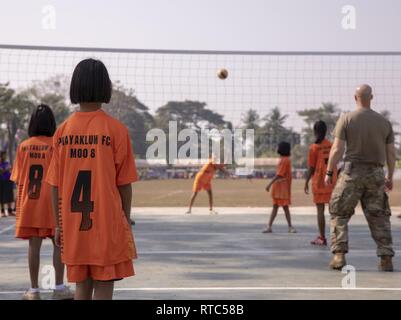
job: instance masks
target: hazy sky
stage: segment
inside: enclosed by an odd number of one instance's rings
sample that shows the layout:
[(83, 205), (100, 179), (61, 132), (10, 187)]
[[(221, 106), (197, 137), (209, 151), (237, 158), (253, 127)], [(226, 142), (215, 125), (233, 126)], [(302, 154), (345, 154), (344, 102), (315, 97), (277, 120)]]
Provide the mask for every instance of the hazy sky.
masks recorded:
[[(401, 29), (401, 1), (395, 0), (157, 0), (1, 0), (0, 21), (0, 44), (17, 44), (138, 48), (183, 49), (241, 50), (401, 50), (401, 44), (398, 33)], [(356, 30), (343, 30), (341, 26), (342, 15), (341, 8), (348, 4), (356, 7), (357, 25)], [(56, 10), (56, 30), (46, 30), (42, 29), (42, 8), (46, 5), (53, 5)]]
[[(233, 50), (250, 51), (401, 51), (399, 32), (401, 28), (401, 0), (170, 0), (24, 0), (0, 0), (0, 44), (6, 44), (151, 49)], [(197, 55), (123, 54), (12, 50), (1, 49), (0, 54), (0, 82), (9, 82), (16, 88), (25, 86), (36, 80), (43, 80), (60, 73), (69, 77), (77, 62), (89, 56), (101, 58), (108, 67), (113, 81), (120, 81), (127, 87), (135, 90), (137, 97), (154, 111), (168, 101), (189, 99), (206, 102), (210, 108), (222, 113), (226, 119), (238, 124), (245, 109), (254, 108), (263, 115), (276, 105), (291, 116), (287, 122), (299, 130), (304, 124), (297, 116), (295, 111), (318, 106), (323, 102), (334, 102), (345, 111), (354, 108), (353, 92), (356, 86), (362, 82), (368, 82), (373, 85), (376, 97), (374, 106), (379, 110), (390, 110), (394, 118), (401, 118), (401, 55), (387, 56), (291, 56)], [(343, 19), (342, 7), (350, 4), (356, 8), (356, 30), (344, 30), (341, 23)], [(50, 5), (55, 11), (55, 30), (43, 29), (44, 16), (43, 8)], [(216, 70), (221, 67), (229, 68), (229, 79), (222, 81), (217, 79)]]

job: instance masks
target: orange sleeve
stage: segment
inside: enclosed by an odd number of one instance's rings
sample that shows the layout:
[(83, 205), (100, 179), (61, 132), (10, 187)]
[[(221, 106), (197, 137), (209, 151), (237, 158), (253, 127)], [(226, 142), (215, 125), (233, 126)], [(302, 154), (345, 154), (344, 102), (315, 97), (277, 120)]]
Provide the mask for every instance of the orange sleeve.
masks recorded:
[(287, 173), (289, 168), (289, 164), (288, 159), (283, 159), (285, 158), (281, 159), (278, 165), (276, 174), (281, 177), (285, 177)]
[(316, 168), (317, 160), (317, 154), (316, 150), (315, 145), (311, 145), (309, 149), (308, 160), (308, 167), (311, 168)]
[(46, 182), (53, 186), (58, 186), (59, 184), (59, 164), (58, 143), (58, 136), (56, 133), (53, 138), (53, 149), (51, 161), (48, 170), (46, 177)]
[(130, 138), (127, 131), (122, 134), (121, 139), (115, 150), (115, 155), (116, 177), (116, 184), (119, 186), (129, 184), (138, 180), (137, 172), (136, 167), (134, 155), (131, 144)]
[(21, 166), (21, 158), (20, 147), (17, 148), (16, 158), (15, 158), (11, 174), (10, 180), (15, 182), (17, 183), (20, 179), (21, 172), (20, 174)]

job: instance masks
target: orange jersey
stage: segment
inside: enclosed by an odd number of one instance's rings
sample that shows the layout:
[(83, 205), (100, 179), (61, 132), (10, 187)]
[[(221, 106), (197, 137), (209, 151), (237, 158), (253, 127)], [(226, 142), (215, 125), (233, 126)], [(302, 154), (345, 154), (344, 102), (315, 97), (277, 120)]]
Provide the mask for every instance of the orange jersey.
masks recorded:
[(195, 180), (203, 184), (207, 184), (210, 183), (214, 176), (216, 171), (220, 169), (224, 168), (224, 164), (216, 164), (211, 161), (211, 160), (203, 166), (197, 174)]
[(71, 116), (57, 129), (53, 141), (54, 150), (53, 156), (47, 177), (47, 181), (52, 185), (58, 186), (61, 212), (60, 219), (63, 262), (69, 265), (90, 265), (107, 266), (136, 258), (136, 252), (130, 226), (124, 214), (118, 186), (127, 185), (137, 180), (137, 174), (134, 157), (127, 128), (102, 110), (92, 112), (76, 112)]
[(309, 149), (308, 162), (308, 167), (315, 169), (312, 179), (312, 192), (315, 194), (331, 194), (334, 185), (336, 181), (336, 171), (333, 178), (334, 182), (333, 185), (326, 185), (325, 181), (324, 181), (327, 170), (327, 166), (330, 152), (332, 146), (331, 142), (326, 139), (319, 144), (312, 144)]
[(291, 197), (292, 171), (291, 161), (289, 157), (281, 157), (279, 163), (277, 167), (276, 174), (282, 178), (273, 183), (272, 188), (272, 196), (274, 200), (288, 200), (290, 203)]
[(36, 136), (28, 139), (21, 143), (17, 150), (16, 157), (13, 168), (11, 178), (18, 186), (17, 211), (16, 228), (40, 228), (53, 229), (55, 226), (55, 222), (52, 207), (50, 185), (44, 181), (48, 170), (52, 155), (52, 137)]

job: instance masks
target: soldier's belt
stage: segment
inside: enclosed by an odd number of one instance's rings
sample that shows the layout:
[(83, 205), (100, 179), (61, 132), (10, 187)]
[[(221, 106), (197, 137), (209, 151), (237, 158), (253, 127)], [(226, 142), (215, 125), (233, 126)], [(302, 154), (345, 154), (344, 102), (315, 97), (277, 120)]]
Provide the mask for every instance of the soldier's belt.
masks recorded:
[(353, 168), (383, 168), (383, 165), (379, 164), (370, 163), (356, 162), (346, 162), (345, 161), (344, 166), (350, 165)]

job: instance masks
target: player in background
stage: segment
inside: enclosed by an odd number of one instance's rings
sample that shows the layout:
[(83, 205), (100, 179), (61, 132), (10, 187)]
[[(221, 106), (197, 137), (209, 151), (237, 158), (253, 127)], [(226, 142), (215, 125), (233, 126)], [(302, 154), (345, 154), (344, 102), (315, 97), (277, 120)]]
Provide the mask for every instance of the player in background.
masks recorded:
[(288, 233), (296, 233), (296, 229), (292, 226), (290, 213), (289, 206), (291, 203), (291, 195), (292, 173), (292, 169), (290, 157), (291, 152), (291, 148), (289, 143), (285, 142), (281, 142), (278, 146), (278, 150), (277, 151), (280, 156), (280, 160), (276, 170), (276, 175), (266, 187), (266, 191), (268, 192), (272, 191), (273, 206), (270, 218), (267, 226), (263, 233), (272, 233), (272, 226), (275, 219), (277, 215), (279, 207), (283, 208), (288, 225)]
[(0, 154), (0, 197), (1, 213), (1, 217), (6, 217), (5, 209), (5, 205), (7, 204), (8, 216), (15, 216), (14, 211), (12, 207), (12, 203), (14, 203), (14, 189), (13, 191), (14, 185), (10, 179), (11, 173), (11, 166), (7, 159), (7, 154), (5, 151), (1, 151)]
[(230, 176), (230, 173), (225, 169), (224, 164), (217, 164), (211, 157), (206, 164), (200, 169), (200, 171), (196, 174), (193, 186), (193, 192), (190, 201), (189, 208), (186, 214), (191, 214), (192, 208), (195, 200), (198, 194), (201, 190), (205, 190), (207, 192), (209, 201), (209, 210), (210, 214), (218, 214), (217, 211), (213, 210), (213, 201), (212, 184), (212, 180), (217, 170), (219, 170), (225, 174)]
[(319, 232), (319, 234), (316, 239), (311, 242), (312, 245), (327, 246), (327, 240), (325, 234), (325, 204), (329, 203), (336, 179), (337, 175), (337, 171), (333, 173), (333, 185), (328, 185), (324, 182), (326, 174), (328, 161), (332, 144), (329, 140), (326, 139), (327, 127), (326, 123), (323, 121), (317, 121), (314, 125), (313, 129), (316, 140), (315, 143), (310, 146), (308, 157), (308, 170), (304, 188), (305, 194), (309, 194), (309, 183), (312, 178), (312, 184), (313, 202), (315, 203), (317, 210), (317, 217)]
[(67, 277), (70, 282), (76, 283), (75, 299), (80, 300), (101, 299), (112, 299), (115, 281), (134, 275), (133, 261), (136, 257), (136, 250), (130, 223), (130, 217), (132, 194), (132, 183), (137, 180), (137, 173), (128, 130), (123, 124), (106, 113), (102, 109), (102, 103), (109, 103), (112, 95), (112, 85), (107, 69), (101, 61), (92, 59), (85, 59), (78, 64), (73, 73), (70, 88), (70, 99), (73, 104), (79, 104), (79, 109), (75, 112), (57, 129), (53, 141), (54, 150), (47, 180), (53, 186), (52, 191), (53, 208), (57, 223), (55, 236), (56, 242), (62, 249), (62, 259), (67, 268)]
[(43, 181), (48, 170), (52, 154), (52, 137), (56, 129), (56, 124), (54, 116), (51, 109), (46, 105), (41, 104), (36, 108), (31, 117), (28, 130), (29, 138), (20, 144), (17, 150), (16, 157), (12, 172), (11, 179), (18, 185), (16, 230), (15, 234), (17, 238), (29, 240), (28, 260), (31, 283), (31, 288), (25, 292), (22, 298), (24, 300), (40, 300), (40, 291), (38, 281), (40, 262), (40, 252), (43, 239), (47, 238), (51, 238), (53, 242), (53, 264), (56, 276), (55, 283), (55, 288), (53, 292), (53, 299), (72, 299), (74, 294), (69, 289), (63, 282), (64, 274), (64, 266), (61, 261), (61, 257), (60, 248), (56, 246), (54, 242), (55, 226), (54, 216), (52, 210), (50, 185)]

